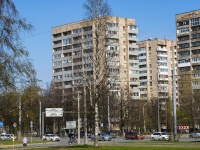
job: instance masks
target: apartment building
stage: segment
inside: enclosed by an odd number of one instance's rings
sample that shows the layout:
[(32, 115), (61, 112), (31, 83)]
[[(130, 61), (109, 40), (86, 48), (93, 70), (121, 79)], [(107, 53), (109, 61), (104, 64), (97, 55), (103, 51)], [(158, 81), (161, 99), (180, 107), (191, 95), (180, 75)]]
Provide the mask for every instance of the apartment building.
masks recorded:
[(154, 39), (154, 40), (149, 39), (149, 40), (142, 41), (138, 42), (138, 47), (139, 47), (138, 51), (139, 67), (139, 75), (140, 87), (139, 85), (141, 99), (148, 100), (154, 98), (159, 98), (160, 100), (161, 101), (167, 99), (171, 97), (172, 91), (172, 72), (174, 64), (176, 64), (176, 45), (175, 41)]
[[(89, 20), (85, 20), (77, 22), (54, 27), (52, 29), (52, 72), (53, 80), (57, 85), (59, 87), (65, 89), (72, 89), (72, 84), (83, 84), (83, 79), (80, 73), (85, 72), (95, 77), (94, 69), (94, 65), (92, 59), (93, 55), (95, 55), (94, 48), (95, 47), (94, 43), (95, 39), (94, 30), (94, 24)], [(115, 66), (109, 65), (113, 67), (108, 68), (107, 71), (115, 76), (111, 78), (109, 84), (115, 84), (111, 90), (117, 92), (127, 87), (128, 87), (127, 91), (129, 91), (131, 95), (131, 99), (139, 99), (140, 97), (138, 86), (139, 86), (138, 61), (137, 44), (136, 46), (138, 29), (135, 23), (134, 19), (123, 18), (117, 17), (110, 17), (109, 21), (105, 22), (105, 34), (110, 34), (105, 39), (105, 41), (109, 41), (110, 44), (105, 45), (105, 49), (106, 55), (102, 56), (107, 60), (111, 57), (115, 60), (112, 62), (107, 61), (107, 64), (115, 64)]]
[(195, 10), (193, 11), (187, 12), (179, 14), (176, 15), (176, 39), (177, 43), (178, 61), (178, 75), (179, 83), (178, 81), (179, 87), (179, 99), (180, 107), (186, 112), (184, 113), (188, 116), (183, 116), (186, 118), (188, 117), (193, 119), (191, 120), (186, 120), (188, 121), (188, 125), (190, 125), (190, 128), (196, 129), (200, 129), (200, 117), (199, 113), (200, 107), (199, 100), (200, 78), (200, 10)]
[[(179, 75), (186, 74), (184, 75), (193, 74), (194, 79), (195, 78), (199, 78), (200, 76), (200, 28), (200, 10), (195, 10), (197, 11), (193, 11), (179, 14), (176, 15), (176, 33), (178, 57), (178, 71)], [(200, 82), (193, 82), (193, 88), (200, 86)]]

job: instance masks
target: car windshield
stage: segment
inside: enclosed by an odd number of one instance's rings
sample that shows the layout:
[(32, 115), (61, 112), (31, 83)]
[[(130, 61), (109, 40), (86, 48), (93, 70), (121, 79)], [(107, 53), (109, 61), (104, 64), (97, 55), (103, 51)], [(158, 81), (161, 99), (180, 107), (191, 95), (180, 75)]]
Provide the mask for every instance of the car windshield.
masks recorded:
[(162, 135), (169, 135), (165, 132), (162, 132)]
[(50, 135), (51, 137), (55, 137), (55, 135)]

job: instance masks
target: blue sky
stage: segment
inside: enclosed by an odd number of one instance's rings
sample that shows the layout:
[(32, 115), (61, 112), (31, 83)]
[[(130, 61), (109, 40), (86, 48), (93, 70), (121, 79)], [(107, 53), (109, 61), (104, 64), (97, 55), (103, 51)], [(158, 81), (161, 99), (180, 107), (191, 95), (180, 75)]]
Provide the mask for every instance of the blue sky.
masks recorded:
[[(20, 14), (20, 16), (26, 18), (28, 22), (32, 24), (35, 28), (31, 34), (23, 35), (24, 44), (30, 54), (30, 57), (37, 72), (37, 78), (41, 80), (45, 83), (50, 82), (52, 78), (52, 58), (51, 35), (51, 28), (57, 26), (81, 20), (83, 20), (84, 16), (84, 11), (82, 5), (85, 0), (13, 0)], [(138, 37), (139, 41), (148, 39), (149, 38), (157, 38), (162, 39), (175, 40), (176, 33), (175, 28), (175, 15), (181, 13), (200, 9), (200, 0), (108, 0), (108, 2), (111, 7), (113, 16), (124, 17), (136, 19), (136, 24), (139, 30)]]

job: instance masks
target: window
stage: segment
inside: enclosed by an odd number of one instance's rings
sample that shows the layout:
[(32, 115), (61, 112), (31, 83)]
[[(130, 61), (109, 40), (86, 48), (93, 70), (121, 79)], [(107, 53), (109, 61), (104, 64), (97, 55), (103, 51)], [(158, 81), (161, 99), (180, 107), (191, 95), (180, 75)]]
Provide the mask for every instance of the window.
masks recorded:
[(185, 43), (181, 44), (178, 44), (178, 48), (180, 49), (185, 48), (189, 48), (190, 47), (190, 43)]
[(189, 40), (189, 35), (187, 36), (178, 37), (179, 42), (180, 41), (184, 41)]
[(107, 23), (107, 27), (113, 27), (118, 28), (118, 23)]
[(64, 76), (65, 78), (70, 77), (72, 77), (72, 74), (70, 72), (69, 74), (65, 74)]
[(178, 29), (177, 32), (179, 34), (185, 33), (189, 32), (189, 28), (180, 28), (182, 29)]
[(197, 42), (193, 42), (191, 43), (192, 47), (200, 46), (200, 41), (195, 41)]
[(139, 62), (146, 62), (146, 59), (140, 59)]
[(57, 55), (53, 55), (53, 59), (57, 59), (61, 58), (61, 54), (55, 54)]
[(130, 63), (128, 64), (132, 67), (138, 67), (138, 63)]
[(168, 72), (168, 69), (165, 69), (161, 68), (160, 67), (159, 72)]
[(138, 55), (139, 57), (146, 56), (146, 53), (142, 53)]
[(137, 30), (137, 26), (133, 25), (129, 25), (129, 30)]
[(77, 29), (76, 29), (72, 31), (72, 34), (76, 34), (81, 33), (82, 29), (81, 31), (81, 28)]
[(140, 46), (139, 51), (146, 51), (146, 47), (141, 47)]
[[(185, 63), (189, 63), (190, 61), (190, 59), (181, 59), (183, 60), (179, 60), (178, 63), (178, 64)], [(193, 59), (194, 59), (194, 58), (193, 57)]]
[(71, 39), (70, 38), (68, 39), (64, 39), (63, 42), (64, 45), (70, 45), (71, 43)]
[(189, 20), (183, 20), (185, 21), (181, 21), (177, 22), (177, 26), (189, 25)]
[(191, 26), (195, 26), (200, 25), (200, 18), (194, 18), (190, 20), (191, 22)]
[(54, 66), (62, 65), (62, 61), (57, 61), (53, 63), (53, 67)]

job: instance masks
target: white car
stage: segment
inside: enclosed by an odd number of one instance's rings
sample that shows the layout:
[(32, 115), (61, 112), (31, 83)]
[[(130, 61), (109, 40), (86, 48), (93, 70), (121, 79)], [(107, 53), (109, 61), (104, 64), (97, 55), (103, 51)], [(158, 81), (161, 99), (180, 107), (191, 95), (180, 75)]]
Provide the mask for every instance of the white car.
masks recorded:
[(152, 136), (150, 136), (152, 140), (169, 140), (170, 136), (171, 135), (169, 135), (165, 132), (154, 132), (154, 133), (150, 135)]
[(8, 140), (13, 140), (13, 137), (15, 141), (17, 139), (16, 135), (12, 134), (6, 134)]
[(4, 141), (2, 140), (8, 140), (8, 136), (7, 138), (6, 134), (1, 134), (0, 140)]
[(60, 141), (60, 137), (56, 136), (58, 135), (52, 134), (45, 134), (42, 138), (42, 140), (55, 141)]

